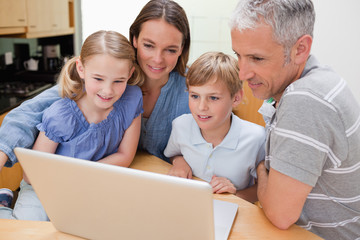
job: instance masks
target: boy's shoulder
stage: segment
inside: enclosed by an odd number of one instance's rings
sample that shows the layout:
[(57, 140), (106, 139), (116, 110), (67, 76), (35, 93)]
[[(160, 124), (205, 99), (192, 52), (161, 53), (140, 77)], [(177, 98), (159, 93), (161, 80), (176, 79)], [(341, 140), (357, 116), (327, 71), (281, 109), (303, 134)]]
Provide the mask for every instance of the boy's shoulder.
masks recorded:
[(254, 123), (244, 120), (233, 114), (233, 118), (232, 122), (233, 128), (230, 129), (233, 131), (237, 131), (245, 133), (260, 135), (261, 137), (266, 135), (264, 127)]
[(194, 121), (196, 121), (193, 118), (192, 114), (183, 114), (179, 116), (173, 120), (173, 126), (189, 126), (189, 124), (190, 124)]

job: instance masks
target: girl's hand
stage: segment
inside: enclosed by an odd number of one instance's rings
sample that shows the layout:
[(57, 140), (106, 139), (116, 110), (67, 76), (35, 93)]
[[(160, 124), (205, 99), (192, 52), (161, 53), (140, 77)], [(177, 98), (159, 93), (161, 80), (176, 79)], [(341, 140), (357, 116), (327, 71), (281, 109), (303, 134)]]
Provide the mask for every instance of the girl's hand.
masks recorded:
[(174, 176), (191, 179), (192, 177), (192, 172), (191, 168), (185, 160), (183, 156), (177, 156), (172, 158), (172, 166), (168, 173), (168, 175)]
[(232, 182), (226, 178), (222, 177), (218, 177), (214, 175), (212, 178), (212, 179), (210, 182), (211, 187), (212, 185), (213, 193), (229, 193), (236, 194), (236, 189)]

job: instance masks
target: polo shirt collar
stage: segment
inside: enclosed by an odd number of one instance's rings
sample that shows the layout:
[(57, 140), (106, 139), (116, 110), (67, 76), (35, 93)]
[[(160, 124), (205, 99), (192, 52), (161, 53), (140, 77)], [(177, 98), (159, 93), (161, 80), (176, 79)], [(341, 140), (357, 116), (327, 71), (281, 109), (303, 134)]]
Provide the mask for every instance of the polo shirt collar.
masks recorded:
[[(237, 117), (232, 112), (232, 119), (230, 128), (227, 134), (220, 144), (216, 147), (221, 147), (231, 149), (236, 149), (238, 145), (239, 137), (241, 129), (239, 120), (243, 121)], [(203, 137), (201, 133), (200, 129), (195, 120), (196, 119), (192, 119), (191, 126), (191, 132), (193, 133), (193, 137), (191, 139), (191, 144), (195, 145), (202, 144), (208, 144)]]

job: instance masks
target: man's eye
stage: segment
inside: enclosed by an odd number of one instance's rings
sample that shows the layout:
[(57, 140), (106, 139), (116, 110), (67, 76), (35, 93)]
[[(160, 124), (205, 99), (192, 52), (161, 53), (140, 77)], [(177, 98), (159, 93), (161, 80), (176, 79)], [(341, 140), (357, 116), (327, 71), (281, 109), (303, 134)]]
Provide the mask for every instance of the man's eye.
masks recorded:
[(265, 58), (257, 57), (256, 57), (251, 58), (255, 61), (263, 61), (264, 59)]

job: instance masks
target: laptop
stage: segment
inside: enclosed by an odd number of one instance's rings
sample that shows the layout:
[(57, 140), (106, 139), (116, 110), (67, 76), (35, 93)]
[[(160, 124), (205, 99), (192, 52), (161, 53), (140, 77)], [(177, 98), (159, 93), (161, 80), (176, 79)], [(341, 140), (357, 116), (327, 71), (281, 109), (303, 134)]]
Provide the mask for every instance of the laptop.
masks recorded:
[(51, 222), (57, 230), (89, 239), (145, 239), (150, 240), (173, 239), (222, 240), (227, 239), (238, 208), (237, 204), (213, 199), (211, 186), (205, 182), (180, 178), (171, 176), (94, 162), (22, 148), (15, 148), (14, 152), (31, 182), (33, 187), (45, 209)]

